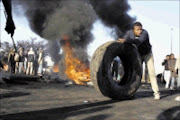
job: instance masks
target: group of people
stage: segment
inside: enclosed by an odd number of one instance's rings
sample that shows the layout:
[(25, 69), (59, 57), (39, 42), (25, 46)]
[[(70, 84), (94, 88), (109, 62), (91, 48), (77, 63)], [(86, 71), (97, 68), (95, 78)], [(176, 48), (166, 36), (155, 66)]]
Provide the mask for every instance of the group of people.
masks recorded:
[(41, 48), (36, 52), (31, 48), (28, 50), (24, 50), (24, 48), (20, 47), (17, 52), (13, 49), (10, 50), (8, 57), (8, 63), (9, 69), (8, 70), (12, 73), (23, 74), (32, 75), (36, 75), (36, 74), (40, 76), (42, 76), (43, 70), (43, 65), (44, 57), (43, 59), (44, 54), (44, 50)]
[(178, 66), (179, 61), (174, 57), (174, 54), (169, 54), (171, 55), (167, 55), (166, 58), (162, 63), (162, 64), (164, 67), (164, 71), (163, 73), (164, 79), (166, 82), (165, 88), (168, 89), (168, 88), (172, 89), (179, 88), (180, 86), (180, 81), (178, 77), (178, 68), (179, 64)]
[[(140, 22), (135, 22), (132, 29), (128, 31), (127, 32), (124, 37), (118, 39), (117, 42), (122, 43), (120, 44), (128, 43), (133, 44), (137, 49), (140, 55), (143, 64), (143, 62), (146, 64), (151, 83), (152, 89), (154, 93), (154, 99), (158, 100), (158, 99), (162, 98), (160, 96), (159, 87), (157, 83), (157, 81), (154, 64), (154, 60), (152, 49), (152, 47), (150, 43), (149, 36), (148, 32), (145, 30)], [(38, 74), (40, 70), (41, 72), (43, 57), (41, 58), (42, 55), (38, 55), (38, 59), (36, 59), (36, 57), (35, 53), (32, 48), (31, 48), (29, 52), (25, 53), (22, 47), (22, 51), (21, 53), (19, 49), (19, 54), (12, 50), (11, 51), (8, 59), (11, 67), (11, 72), (19, 73), (23, 71), (24, 73), (32, 75), (36, 73), (36, 71), (34, 68), (36, 60), (37, 61), (39, 67)], [(7, 13), (8, 19), (7, 21), (5, 30), (13, 36), (15, 28), (15, 26), (12, 18), (11, 7), (11, 0), (2, 0), (3, 3), (6, 11)], [(172, 59), (166, 60), (169, 62), (166, 62), (165, 67), (166, 65), (166, 69), (164, 73), (165, 76), (168, 76), (168, 70), (171, 74), (171, 76), (172, 77), (165, 77), (165, 80), (168, 81), (171, 79), (171, 84), (173, 89), (174, 80), (175, 82), (176, 78), (176, 74), (177, 74), (175, 66), (176, 60), (171, 58)], [(168, 87), (170, 82), (167, 82), (167, 84), (166, 86)], [(179, 81), (178, 84), (179, 86)], [(19, 71), (18, 69), (19, 67)]]

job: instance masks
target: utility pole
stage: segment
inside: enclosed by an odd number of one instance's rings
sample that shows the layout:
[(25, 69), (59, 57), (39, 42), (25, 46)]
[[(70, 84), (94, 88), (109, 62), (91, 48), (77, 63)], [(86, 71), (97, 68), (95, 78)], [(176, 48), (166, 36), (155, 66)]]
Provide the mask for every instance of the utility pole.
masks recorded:
[(173, 28), (171, 28), (171, 54), (172, 53), (173, 53), (172, 49), (173, 50), (172, 46), (173, 48)]

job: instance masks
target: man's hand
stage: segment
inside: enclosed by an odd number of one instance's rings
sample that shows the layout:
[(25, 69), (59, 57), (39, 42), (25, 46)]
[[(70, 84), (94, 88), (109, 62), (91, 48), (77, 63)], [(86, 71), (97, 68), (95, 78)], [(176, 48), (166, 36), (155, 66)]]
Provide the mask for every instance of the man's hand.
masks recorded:
[(172, 72), (174, 72), (173, 68), (171, 67), (168, 69)]
[(172, 69), (172, 67), (169, 67), (170, 72)]
[(11, 38), (14, 34), (15, 26), (13, 20), (10, 18), (8, 18), (6, 24), (5, 30), (6, 30), (8, 34), (11, 34)]
[(6, 12), (4, 12), (5, 14), (6, 20), (7, 18), (6, 25), (5, 29), (9, 35), (10, 34), (11, 34), (11, 38), (14, 34), (15, 26), (13, 21), (12, 12), (12, 6), (11, 2), (13, 1), (9, 0), (2, 0), (2, 2), (4, 6)]
[(121, 38), (117, 40), (117, 42), (122, 43), (123, 43), (127, 40), (123, 39), (121, 39)]

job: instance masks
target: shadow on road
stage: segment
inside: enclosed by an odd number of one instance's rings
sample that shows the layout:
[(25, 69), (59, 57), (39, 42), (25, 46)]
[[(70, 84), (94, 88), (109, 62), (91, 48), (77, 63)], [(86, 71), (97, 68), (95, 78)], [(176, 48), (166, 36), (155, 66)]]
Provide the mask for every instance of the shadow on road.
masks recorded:
[(158, 115), (157, 120), (180, 120), (180, 106), (175, 106), (175, 107), (165, 110), (165, 111)]
[[(134, 99), (139, 99), (149, 97), (153, 97), (153, 91), (139, 91), (135, 93)], [(177, 90), (160, 90), (161, 95), (161, 99), (162, 99), (169, 96), (174, 95), (179, 93), (179, 91)]]
[(102, 114), (101, 115), (97, 115), (85, 118), (86, 119), (80, 119), (83, 120), (103, 120), (111, 116), (112, 115), (109, 115), (105, 114), (107, 115)]
[(0, 94), (0, 99), (8, 98), (13, 97), (18, 97), (23, 96), (30, 95), (30, 93), (20, 92), (10, 92), (8, 93)]
[[(121, 102), (120, 101), (114, 100), (108, 100), (104, 101), (93, 103), (78, 105), (65, 107), (49, 109), (36, 111), (13, 114), (5, 115), (0, 116), (1, 119), (6, 120), (50, 120), (63, 119), (74, 116), (85, 114), (87, 114), (99, 112), (107, 109), (111, 109), (113, 107), (109, 105), (117, 102)], [(105, 115), (99, 114), (101, 115), (92, 116), (88, 118), (86, 118), (86, 120), (90, 120), (96, 118), (101, 119), (102, 117), (102, 120), (110, 116), (111, 115)]]

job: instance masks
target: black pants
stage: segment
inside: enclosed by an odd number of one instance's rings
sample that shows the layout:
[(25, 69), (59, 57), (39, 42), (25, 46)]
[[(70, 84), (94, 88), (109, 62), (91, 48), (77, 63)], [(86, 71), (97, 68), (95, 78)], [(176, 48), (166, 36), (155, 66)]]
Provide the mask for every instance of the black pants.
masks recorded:
[(3, 65), (0, 59), (0, 68), (4, 69), (3, 68)]
[(115, 76), (117, 80), (118, 74), (118, 67), (116, 66), (115, 65), (112, 69), (112, 75), (114, 78), (114, 74), (115, 72)]
[(15, 73), (15, 62), (12, 62), (11, 64), (11, 68), (9, 69), (11, 69), (11, 73)]

